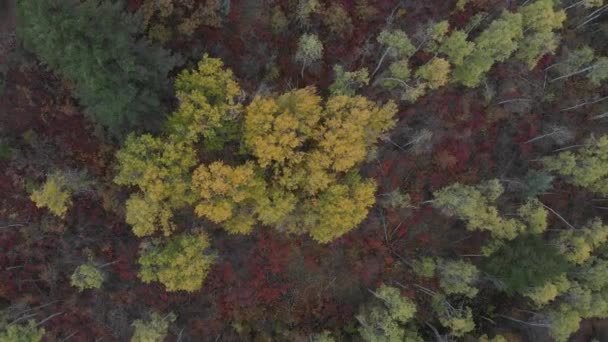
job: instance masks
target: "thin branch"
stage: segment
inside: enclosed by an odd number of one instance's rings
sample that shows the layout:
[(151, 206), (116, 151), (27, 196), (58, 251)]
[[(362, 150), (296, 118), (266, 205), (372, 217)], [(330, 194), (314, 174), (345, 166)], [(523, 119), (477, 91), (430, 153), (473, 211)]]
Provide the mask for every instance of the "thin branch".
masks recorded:
[(582, 147), (586, 145), (583, 144), (576, 144), (578, 145), (573, 145), (557, 149), (552, 151), (553, 152), (558, 152), (574, 148)]
[(11, 266), (6, 268), (5, 270), (8, 271), (14, 269), (22, 268), (25, 266), (23, 265), (17, 265), (15, 266)]
[(520, 320), (504, 315), (499, 314), (497, 316), (505, 318), (510, 320), (516, 322), (531, 326), (540, 327), (550, 327), (550, 325), (548, 324), (536, 323), (532, 323)]
[(433, 297), (437, 295), (437, 293), (429, 289), (417, 284), (413, 283), (412, 284), (412, 285), (418, 288), (424, 293), (428, 295), (433, 296)]
[(590, 119), (593, 120), (594, 120), (606, 118), (608, 117), (608, 112), (604, 112), (604, 113), (597, 115), (594, 116)]
[(425, 321), (425, 323), (434, 333), (436, 337), (439, 342), (445, 342), (446, 340), (443, 336), (439, 334), (438, 330), (431, 324), (427, 321)]
[(555, 82), (555, 81), (567, 78), (580, 74), (584, 73), (593, 69), (598, 65), (591, 65), (591, 66), (584, 68), (574, 72), (569, 73), (565, 75), (549, 80), (550, 83)]
[(397, 252), (393, 251), (390, 252), (392, 253), (399, 258), (401, 262), (402, 262), (406, 265), (413, 268), (413, 264), (409, 262), (399, 254)]
[(496, 325), (496, 322), (489, 318), (485, 316), (481, 315), (480, 317), (483, 319), (487, 320), (488, 321), (494, 325)]
[(48, 303), (37, 306), (23, 311), (18, 314), (19, 315), (21, 315), (27, 312), (42, 308), (49, 306), (58, 302), (59, 302), (59, 300), (55, 300)]
[(376, 67), (370, 76), (370, 79), (374, 79), (373, 78), (380, 68), (384, 60), (391, 49), (391, 47), (387, 47)]
[(598, 18), (603, 14), (602, 12), (606, 9), (608, 8), (608, 5), (606, 5), (593, 12), (589, 15), (588, 14), (587, 18), (590, 18), (575, 28), (578, 29), (584, 26), (590, 22)]
[(573, 226), (567, 221), (558, 213), (554, 210), (543, 203), (541, 201), (541, 203), (543, 206), (544, 207), (550, 211), (554, 214), (563, 222), (569, 227), (572, 229), (577, 229)]
[(98, 268), (101, 268), (115, 264), (119, 261), (117, 260), (110, 262), (102, 264), (103, 265), (98, 266)]
[(28, 315), (22, 316), (16, 319), (9, 323), (7, 324), (10, 325), (14, 324), (25, 319), (31, 318), (38, 315), (37, 313), (33, 313)]
[(393, 139), (388, 138), (384, 139), (388, 141), (392, 144), (401, 150), (405, 152), (406, 152), (408, 151), (404, 149), (404, 148), (393, 141), (391, 140)]
[(17, 227), (21, 227), (25, 225), (23, 224), (9, 224), (11, 225), (1, 226), (0, 229), (5, 229)]
[(49, 316), (43, 320), (36, 324), (36, 327), (41, 325), (47, 321), (53, 318), (62, 314), (64, 314), (64, 312), (60, 312), (53, 314)]
[(607, 99), (608, 99), (608, 96), (607, 96), (605, 97), (604, 97), (590, 101), (589, 100), (585, 100), (584, 102), (577, 104), (577, 105), (562, 109), (559, 111), (566, 111), (579, 108), (584, 106), (587, 105), (595, 104), (603, 101)]
[(78, 331), (76, 331), (74, 332), (66, 337), (66, 338), (60, 340), (60, 342), (64, 342), (68, 340), (72, 337), (78, 333)]
[(397, 82), (401, 84), (407, 88), (409, 89), (413, 89), (413, 87), (409, 86), (406, 82), (398, 78), (392, 77), (385, 77), (378, 80), (379, 81), (385, 81), (383, 80), (393, 81)]
[(500, 102), (497, 103), (497, 105), (500, 105), (515, 102), (533, 102), (534, 100), (527, 98), (515, 98), (517, 99), (512, 99), (504, 100)]
[(558, 129), (554, 131), (553, 132), (541, 135), (524, 142), (524, 144), (532, 143), (533, 142), (544, 138), (555, 134), (562, 133), (563, 131), (562, 129)]

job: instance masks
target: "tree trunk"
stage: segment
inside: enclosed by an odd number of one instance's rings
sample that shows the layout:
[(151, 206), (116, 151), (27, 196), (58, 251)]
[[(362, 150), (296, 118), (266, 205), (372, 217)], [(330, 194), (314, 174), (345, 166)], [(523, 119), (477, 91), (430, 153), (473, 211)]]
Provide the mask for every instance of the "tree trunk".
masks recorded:
[(590, 66), (571, 73), (552, 79), (549, 82), (551, 83), (558, 80), (564, 79), (580, 74), (587, 72), (595, 68), (596, 66), (597, 65), (592, 65)]

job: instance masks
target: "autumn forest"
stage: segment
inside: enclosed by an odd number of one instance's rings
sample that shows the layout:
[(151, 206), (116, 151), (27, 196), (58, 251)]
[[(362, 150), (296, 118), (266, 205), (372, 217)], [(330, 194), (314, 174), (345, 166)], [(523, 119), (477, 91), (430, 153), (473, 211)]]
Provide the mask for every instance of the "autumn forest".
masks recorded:
[(188, 342), (192, 341), (327, 342), (523, 342), (608, 341), (608, 2), (597, 0), (0, 0), (0, 342), (77, 341)]

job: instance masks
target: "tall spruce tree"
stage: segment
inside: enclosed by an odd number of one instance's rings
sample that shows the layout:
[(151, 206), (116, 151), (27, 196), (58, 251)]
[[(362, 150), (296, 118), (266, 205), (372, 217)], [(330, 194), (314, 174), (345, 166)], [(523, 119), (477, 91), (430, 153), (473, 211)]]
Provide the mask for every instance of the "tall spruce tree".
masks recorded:
[(136, 127), (151, 128), (162, 118), (163, 111), (162, 100), (168, 85), (167, 74), (178, 64), (178, 58), (171, 56), (169, 52), (138, 37), (141, 30), (141, 21), (138, 16), (134, 16), (124, 11), (120, 2), (89, 0), (84, 1), (72, 0), (18, 0), (17, 4), (18, 16), (18, 33), (25, 47), (37, 55), (43, 63), (74, 85), (75, 96), (100, 125), (107, 126), (111, 133), (120, 136)]

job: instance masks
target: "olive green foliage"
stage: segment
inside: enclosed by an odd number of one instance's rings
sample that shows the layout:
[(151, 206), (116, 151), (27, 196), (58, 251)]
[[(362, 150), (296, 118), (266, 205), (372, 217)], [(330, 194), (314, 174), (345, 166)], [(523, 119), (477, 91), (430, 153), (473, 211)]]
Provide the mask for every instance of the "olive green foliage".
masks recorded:
[(209, 149), (221, 149), (226, 142), (237, 138), (238, 130), (236, 123), (242, 109), (237, 99), (241, 91), (230, 69), (225, 69), (222, 60), (205, 55), (194, 70), (183, 70), (178, 76), (175, 82), (176, 95), (180, 102), (178, 109), (169, 118), (166, 125), (166, 132), (171, 135), (172, 139), (196, 142), (202, 137), (204, 146)]
[(417, 335), (413, 332), (408, 330), (405, 324), (413, 318), (416, 311), (416, 305), (410, 300), (402, 296), (397, 288), (382, 286), (373, 293), (375, 298), (373, 302), (362, 307), (359, 314), (356, 318), (360, 324), (359, 328), (359, 332), (364, 341), (375, 342), (388, 341), (393, 342), (406, 341), (406, 336), (413, 341), (417, 341)]
[(165, 200), (174, 205), (190, 202), (187, 195), (189, 186), (188, 170), (195, 165), (194, 151), (188, 143), (176, 142), (146, 134), (137, 137), (132, 135), (128, 137), (123, 147), (116, 155), (119, 167), (118, 172), (114, 180), (115, 184), (137, 186), (153, 201), (161, 201)]
[(445, 59), (439, 58), (435, 58), (430, 61), (419, 68), (416, 72), (416, 76), (420, 78), (425, 86), (431, 89), (436, 89), (448, 83), (448, 76), (450, 72), (450, 64)]
[(589, 259), (594, 251), (608, 242), (608, 225), (604, 225), (599, 218), (595, 218), (582, 228), (574, 230), (572, 229), (560, 231), (559, 235), (556, 240), (557, 246), (559, 250), (570, 263), (581, 264)]
[(332, 337), (331, 333), (327, 331), (320, 332), (322, 333), (317, 334), (313, 337), (313, 341), (316, 342), (336, 342), (336, 340)]
[(285, 32), (288, 27), (289, 23), (288, 19), (283, 11), (279, 5), (275, 5), (272, 10), (270, 18), (270, 25), (273, 33), (277, 35)]
[(322, 8), (321, 3), (317, 0), (298, 0), (297, 7), (295, 11), (295, 21), (302, 27), (307, 27), (311, 26), (311, 17), (313, 14), (321, 12)]
[(45, 328), (39, 327), (35, 320), (29, 320), (24, 324), (13, 324), (9, 325), (4, 329), (0, 331), (0, 342), (41, 342), (45, 333)]
[(499, 280), (504, 285), (504, 289), (507, 293), (511, 293), (515, 292), (524, 293), (527, 289), (542, 286), (547, 282), (555, 279), (568, 270), (568, 262), (555, 246), (548, 243), (541, 238), (535, 235), (528, 235), (526, 236), (521, 236), (505, 244), (489, 257), (485, 258), (481, 265), (483, 270)]
[(32, 201), (40, 208), (45, 207), (49, 209), (53, 214), (59, 217), (64, 217), (71, 203), (71, 192), (68, 188), (66, 178), (60, 173), (56, 173), (50, 175), (40, 189), (34, 191), (31, 196)]
[(425, 92), (422, 86), (418, 92), (413, 91), (413, 87), (409, 86), (407, 82), (411, 75), (409, 63), (409, 59), (417, 49), (411, 41), (405, 32), (401, 30), (396, 29), (394, 30), (382, 30), (376, 39), (384, 48), (384, 52), (382, 56), (381, 63), (387, 55), (393, 60), (389, 66), (382, 83), (386, 87), (390, 89), (397, 87), (401, 88), (405, 87), (407, 91), (402, 95), (413, 101)]
[(341, 95), (354, 96), (357, 89), (368, 84), (369, 78), (368, 70), (364, 68), (354, 71), (345, 71), (341, 65), (334, 65), (335, 81), (330, 85), (329, 89), (332, 95)]
[(525, 225), (521, 222), (513, 218), (505, 219), (500, 216), (498, 210), (493, 204), (504, 191), (503, 187), (498, 180), (490, 180), (474, 187), (458, 184), (454, 184), (435, 192), (435, 198), (433, 206), (449, 214), (457, 216), (467, 222), (467, 229), (472, 230), (489, 230), (494, 237), (504, 239), (512, 239), (525, 230)]
[(400, 322), (406, 322), (412, 319), (416, 311), (416, 305), (406, 297), (401, 296), (400, 292), (397, 288), (385, 286), (382, 286), (376, 290), (375, 296), (382, 301), (384, 305), (388, 310), (392, 318)]
[(479, 277), (479, 272), (475, 265), (459, 260), (457, 261), (451, 260), (441, 262), (438, 268), (439, 282), (440, 287), (443, 289), (444, 293), (449, 295), (454, 294), (460, 294), (470, 298), (474, 298), (479, 290), (474, 286)]
[(85, 174), (81, 172), (65, 171), (55, 171), (48, 176), (44, 184), (38, 189), (32, 192), (30, 198), (35, 203), (38, 208), (48, 208), (50, 212), (59, 217), (64, 218), (72, 202), (71, 198), (74, 193), (87, 188), (90, 184)]
[(608, 135), (598, 138), (591, 136), (585, 141), (583, 146), (574, 151), (568, 151), (562, 152), (555, 156), (547, 157), (543, 159), (543, 163), (546, 169), (554, 172), (564, 177), (570, 182), (574, 184), (585, 188), (593, 192), (608, 196)]
[(265, 196), (265, 184), (263, 179), (257, 175), (255, 165), (251, 162), (235, 167), (231, 167), (219, 162), (215, 162), (209, 165), (202, 165), (195, 170), (193, 177), (193, 185), (202, 199), (195, 208), (197, 215), (208, 218), (215, 223), (222, 224), (226, 230), (232, 233), (249, 233), (253, 228), (255, 220), (250, 210)]
[(176, 320), (176, 314), (170, 313), (164, 317), (156, 313), (152, 313), (147, 320), (138, 319), (133, 322), (134, 332), (130, 342), (163, 342), (168, 332), (170, 324)]
[(589, 72), (588, 77), (591, 83), (597, 86), (599, 86), (604, 80), (608, 79), (608, 57), (599, 57), (595, 62), (592, 68), (591, 72)]
[(464, 32), (459, 30), (455, 30), (442, 42), (437, 51), (438, 52), (447, 56), (450, 63), (456, 66), (460, 66), (464, 63), (464, 59), (471, 54), (474, 50), (475, 44), (467, 40), (467, 34)]
[(380, 203), (381, 206), (386, 209), (397, 209), (402, 208), (413, 207), (411, 203), (411, 197), (409, 194), (403, 193), (400, 189), (396, 189), (388, 193), (382, 194), (382, 197)]
[(144, 127), (151, 128), (158, 122), (159, 114), (163, 114), (162, 104), (168, 83), (167, 75), (177, 64), (177, 59), (161, 48), (137, 38), (141, 30), (140, 20), (124, 11), (121, 2), (86, 0), (88, 1), (68, 0), (63, 1), (45, 0), (19, 0), (18, 5), (18, 32), (26, 48), (38, 55), (41, 61), (75, 85), (75, 95), (100, 124), (107, 126), (114, 133), (120, 135), (133, 129)]
[(429, 257), (424, 257), (420, 259), (413, 261), (412, 264), (413, 270), (418, 276), (426, 278), (430, 278), (434, 277), (437, 268), (437, 264), (433, 258)]
[(484, 334), (485, 335), (480, 336), (478, 342), (508, 342), (508, 340), (504, 337), (501, 335), (495, 335), (495, 336), (491, 338)]
[(569, 286), (566, 293), (556, 299), (557, 303), (547, 306), (546, 315), (546, 321), (549, 326), (549, 330), (552, 336), (558, 341), (567, 341), (571, 334), (578, 330), (580, 322), (584, 319), (595, 318), (608, 318), (608, 298), (606, 295), (608, 288), (608, 260), (597, 258), (577, 266), (570, 271), (568, 277)]
[(406, 33), (401, 30), (384, 30), (377, 36), (377, 41), (388, 49), (388, 54), (394, 58), (405, 59), (409, 58), (414, 53), (416, 49), (410, 40)]
[(522, 294), (527, 297), (531, 299), (536, 306), (542, 306), (547, 304), (552, 301), (558, 296), (565, 292), (570, 287), (570, 283), (565, 274), (562, 274), (557, 277), (548, 281), (541, 285), (529, 288), (523, 291)]
[(568, 341), (570, 336), (579, 329), (579, 324), (582, 319), (577, 312), (566, 305), (561, 306), (548, 312), (550, 326), (549, 330), (552, 337), (558, 342), (564, 342)]
[(547, 221), (548, 213), (542, 203), (536, 199), (531, 199), (519, 208), (517, 212), (522, 221), (526, 223), (527, 227), (527, 232), (534, 234), (540, 234), (544, 232), (547, 228)]
[(530, 69), (534, 68), (541, 57), (548, 53), (553, 53), (559, 45), (559, 37), (553, 31), (562, 27), (562, 25), (566, 18), (565, 10), (554, 11), (555, 4), (555, 0), (538, 0), (522, 7), (518, 12), (522, 14), (523, 24), (523, 28), (526, 33), (515, 55), (515, 57), (526, 63)]
[(576, 49), (569, 49), (565, 47), (559, 59), (559, 62), (554, 65), (556, 70), (561, 74), (568, 74), (573, 73), (577, 71), (587, 65), (591, 63), (595, 57), (593, 49), (588, 46), (584, 45)]
[[(0, 140), (0, 160), (11, 160), (15, 154), (16, 150), (11, 144), (6, 142), (1, 139)], [(0, 96), (2, 95), (0, 89)]]
[(494, 238), (501, 240), (511, 240), (520, 235), (526, 233), (539, 234), (545, 231), (547, 227), (547, 212), (542, 203), (535, 199), (528, 200), (517, 211), (517, 217), (511, 218), (503, 218), (495, 205), (496, 200), (503, 194), (504, 188), (498, 180), (493, 179), (474, 186), (468, 186), (457, 183), (436, 191), (433, 206), (450, 215), (454, 215), (467, 222), (467, 230), (488, 230)]
[(313, 34), (305, 34), (300, 37), (295, 57), (295, 60), (303, 65), (302, 70), (303, 70), (314, 62), (322, 58), (324, 49), (322, 43), (319, 39), (317, 35)]
[(182, 35), (187, 36), (192, 36), (195, 32), (197, 28), (203, 25), (217, 28), (221, 28), (224, 17), (228, 15), (230, 10), (230, 0), (205, 0), (196, 2), (189, 0), (142, 0), (139, 10), (143, 18), (143, 25), (147, 30), (148, 36), (152, 39), (165, 43), (174, 37)]
[(604, 0), (583, 0), (582, 2), (583, 6), (587, 8), (600, 7), (604, 4)]
[(490, 70), (494, 63), (506, 60), (518, 47), (519, 40), (523, 38), (522, 14), (518, 13), (513, 13), (505, 11), (499, 19), (493, 21), (474, 41), (475, 45), (473, 51), (464, 59), (463, 63), (455, 68), (453, 74), (454, 79), (464, 85), (470, 87), (475, 87), (480, 83), (483, 75)]
[(158, 228), (168, 236), (174, 228), (171, 222), (172, 210), (185, 206), (193, 201), (193, 196), (190, 189), (191, 183), (189, 171), (195, 164), (195, 152), (192, 146), (185, 142), (177, 142), (146, 134), (137, 137), (132, 134), (128, 137), (122, 149), (117, 152), (118, 172), (114, 180), (115, 184), (136, 186), (141, 190), (141, 194), (134, 194), (127, 202), (127, 222), (133, 226), (134, 233), (139, 236), (152, 235)]
[(448, 302), (444, 295), (436, 295), (433, 299), (432, 306), (441, 324), (445, 327), (449, 329), (451, 335), (457, 337), (461, 337), (475, 329), (475, 322), (474, 322), (471, 308), (463, 305), (455, 306)]
[(559, 62), (553, 65), (561, 76), (557, 77), (551, 81), (562, 79), (566, 79), (578, 75), (585, 75), (592, 85), (599, 86), (603, 80), (608, 79), (608, 57), (602, 56), (596, 57), (594, 51), (588, 46), (582, 46), (574, 50), (566, 49), (565, 47)]
[(352, 21), (347, 11), (343, 6), (338, 3), (333, 3), (323, 11), (323, 22), (331, 34), (339, 37), (344, 36), (348, 37), (351, 33), (353, 29)]
[(608, 263), (605, 252), (608, 245), (608, 226), (603, 225), (600, 219), (594, 219), (581, 228), (564, 230), (552, 235), (548, 241), (536, 235), (523, 235), (512, 241), (506, 241), (491, 255), (482, 262), (482, 268), (489, 275), (501, 281), (507, 294), (518, 293), (530, 299), (537, 312), (533, 317), (533, 324), (547, 327), (555, 341), (567, 341), (572, 333), (578, 330), (580, 322), (584, 319), (608, 317)]
[(324, 192), (319, 195), (317, 202), (308, 202), (303, 206), (304, 210), (312, 214), (303, 220), (310, 230), (311, 236), (316, 240), (320, 242), (328, 242), (346, 233), (357, 226), (361, 222), (366, 218), (367, 212), (373, 204), (375, 200), (373, 195), (376, 187), (374, 182), (370, 180), (364, 180), (357, 174), (354, 173), (347, 176), (341, 184), (336, 184), (331, 186)]
[(218, 148), (234, 137), (235, 132), (238, 128), (236, 122), (241, 109), (235, 98), (241, 93), (231, 71), (223, 69), (223, 64), (220, 59), (211, 58), (205, 55), (195, 70), (182, 72), (176, 79), (176, 91), (180, 104), (174, 113), (170, 115), (165, 126), (167, 134), (163, 136), (154, 136), (147, 134), (139, 136), (129, 135), (122, 149), (117, 153), (118, 172), (114, 180), (115, 184), (137, 186), (141, 192), (132, 195), (127, 202), (127, 222), (133, 226), (134, 233), (139, 236), (148, 236), (160, 230), (166, 235), (170, 235), (175, 228), (172, 220), (174, 211), (192, 204), (196, 198), (192, 189), (191, 172), (196, 163), (196, 153), (195, 144), (202, 139), (205, 146)]
[(100, 269), (93, 265), (89, 264), (83, 264), (78, 266), (71, 276), (70, 280), (70, 284), (75, 287), (80, 291), (88, 289), (93, 289), (100, 288), (104, 280), (104, 275)]
[(172, 209), (163, 202), (154, 201), (137, 193), (131, 196), (126, 202), (126, 222), (132, 226), (133, 233), (138, 237), (142, 237), (154, 234), (160, 228), (165, 235), (170, 235), (176, 227), (172, 222), (173, 214)]
[(201, 233), (192, 235), (184, 233), (171, 238), (162, 246), (154, 246), (143, 252), (139, 259), (140, 268), (139, 277), (145, 282), (159, 281), (166, 287), (167, 291), (178, 291), (182, 290), (192, 292), (200, 289), (216, 257), (211, 254), (205, 254), (210, 244), (206, 235)]

